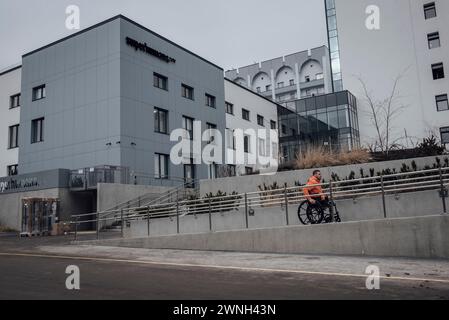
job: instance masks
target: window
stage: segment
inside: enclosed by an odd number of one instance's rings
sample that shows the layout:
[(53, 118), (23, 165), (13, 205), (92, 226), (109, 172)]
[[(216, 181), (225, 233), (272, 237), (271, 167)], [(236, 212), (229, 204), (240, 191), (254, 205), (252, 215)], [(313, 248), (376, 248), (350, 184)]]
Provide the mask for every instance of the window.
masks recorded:
[(251, 149), (250, 148), (250, 136), (246, 135), (244, 137), (244, 152), (246, 153), (250, 153)]
[(205, 95), (206, 101), (206, 106), (208, 106), (214, 108), (216, 107), (216, 98), (214, 96), (207, 94)]
[(184, 116), (183, 117), (183, 121), (182, 126), (183, 124), (183, 129), (187, 131), (189, 133), (189, 137), (184, 137), (191, 140), (193, 140), (193, 123), (194, 119)]
[(168, 78), (159, 74), (155, 73), (154, 73), (153, 77), (154, 81), (154, 87), (160, 88), (160, 89), (164, 90), (168, 90)]
[[(210, 132), (208, 134), (208, 139), (207, 144), (210, 144), (214, 142), (215, 140), (215, 138), (214, 133)], [(218, 127), (214, 124), (208, 123), (205, 125), (207, 126), (207, 130), (216, 130), (217, 128)]]
[(209, 169), (208, 172), (209, 179), (216, 179), (218, 176), (218, 165), (214, 163), (213, 163), (208, 166)]
[(272, 120), (270, 122), (270, 126), (272, 130), (276, 130), (277, 129), (276, 122)]
[(281, 132), (283, 135), (287, 135), (287, 127), (284, 125), (282, 125), (281, 128)]
[(291, 79), (289, 85), (290, 83), (290, 87), (291, 86), (295, 85), (295, 83), (294, 79)]
[(253, 168), (249, 167), (245, 167), (245, 174), (248, 175), (252, 175), (253, 173)]
[(245, 120), (250, 121), (250, 112), (248, 110), (244, 109), (242, 109), (242, 118)]
[(231, 114), (229, 115), (234, 115), (234, 105), (230, 103), (226, 102), (225, 105), (226, 103), (226, 113)]
[(266, 87), (266, 91), (270, 91), (271, 89), (271, 85), (267, 85)]
[(435, 2), (433, 2), (424, 5), (424, 11), (425, 19), (429, 19), (433, 18), (437, 16)]
[(310, 76), (306, 76), (305, 78), (305, 82), (310, 82)]
[(168, 111), (155, 107), (154, 110), (154, 128), (155, 132), (164, 134), (168, 134)]
[(440, 128), (441, 138), (442, 144), (449, 144), (449, 127), (442, 127), (444, 128)]
[(437, 48), (441, 46), (440, 41), (440, 39), (439, 32), (434, 32), (436, 33), (432, 33), (428, 34), (428, 43), (429, 49), (432, 49)]
[(257, 115), (257, 122), (259, 126), (264, 126), (264, 117), (260, 115)]
[(263, 139), (259, 138), (258, 141), (259, 151), (259, 155), (264, 157), (265, 155), (266, 157), (266, 141)]
[(8, 148), (10, 149), (17, 148), (18, 146), (18, 139), (19, 129), (19, 125), (9, 126), (9, 131)]
[(229, 149), (236, 150), (236, 138), (234, 135), (234, 131), (231, 129), (227, 128), (226, 131), (226, 140), (227, 148)]
[(283, 88), (284, 86), (284, 82), (279, 82), (277, 85), (278, 88)]
[(236, 175), (236, 165), (228, 165), (228, 169), (229, 177), (235, 177)]
[(444, 70), (443, 63), (432, 64), (433, 79), (435, 80), (442, 79), (446, 76), (444, 74)]
[(324, 77), (323, 73), (319, 73), (317, 74), (316, 75), (316, 79), (319, 80), (324, 79)]
[(446, 94), (442, 95), (440, 95), (436, 96), (437, 111), (445, 111), (449, 110), (448, 95)]
[(256, 90), (259, 94), (261, 91), (261, 87), (257, 87)]
[(32, 100), (34, 101), (38, 100), (43, 99), (46, 97), (46, 89), (45, 85), (43, 85), (33, 88)]
[(14, 176), (18, 174), (18, 165), (16, 164), (17, 165), (13, 165), (7, 166), (7, 176)]
[(155, 178), (158, 179), (168, 179), (168, 162), (169, 156), (164, 154), (160, 154), (156, 153), (154, 159)]
[(35, 143), (42, 142), (44, 141), (43, 136), (44, 138), (44, 118), (42, 118), (38, 119), (32, 120), (31, 133), (32, 134), (31, 139), (31, 143)]
[(191, 87), (184, 84), (182, 84), (182, 97), (192, 100), (194, 100), (194, 88)]
[(21, 95), (19, 94), (17, 94), (10, 97), (10, 109), (16, 108), (20, 106), (20, 101)]

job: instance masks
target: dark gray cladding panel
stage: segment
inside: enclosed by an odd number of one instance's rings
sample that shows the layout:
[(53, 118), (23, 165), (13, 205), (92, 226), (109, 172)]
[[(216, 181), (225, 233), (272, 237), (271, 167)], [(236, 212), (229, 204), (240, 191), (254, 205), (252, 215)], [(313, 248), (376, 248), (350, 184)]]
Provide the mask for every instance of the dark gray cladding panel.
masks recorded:
[(20, 175), (9, 177), (4, 177), (0, 178), (0, 195), (3, 194), (15, 193), (47, 189), (60, 188), (68, 188), (69, 182), (70, 170), (62, 169), (55, 169), (57, 170), (52, 170)]

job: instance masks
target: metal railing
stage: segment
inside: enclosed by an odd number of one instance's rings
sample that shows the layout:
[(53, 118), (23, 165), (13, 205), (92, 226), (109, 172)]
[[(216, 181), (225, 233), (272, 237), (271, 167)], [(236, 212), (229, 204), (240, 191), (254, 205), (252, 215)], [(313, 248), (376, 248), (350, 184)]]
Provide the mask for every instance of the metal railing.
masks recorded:
[[(229, 213), (242, 210), (245, 215), (245, 227), (249, 229), (249, 217), (255, 208), (279, 208), (285, 211), (285, 224), (290, 225), (288, 209), (290, 205), (295, 205), (307, 200), (303, 193), (304, 186), (296, 186), (270, 190), (263, 190), (241, 194), (236, 194), (202, 198), (191, 200), (181, 200), (164, 203), (154, 203), (150, 205), (125, 208), (108, 212), (108, 216), (100, 217), (100, 213), (77, 215), (72, 216), (71, 224), (74, 225), (76, 239), (78, 226), (87, 223), (92, 223), (96, 224), (97, 239), (100, 237), (100, 221), (111, 221), (117, 223), (121, 230), (121, 234), (123, 237), (125, 225), (130, 225), (131, 221), (141, 220), (147, 222), (149, 237), (150, 233), (150, 224), (152, 219), (168, 218), (172, 221), (176, 220), (176, 231), (180, 234), (180, 218), (189, 215), (208, 215), (209, 221), (209, 230), (212, 231), (212, 218), (214, 213)], [(386, 219), (388, 215), (386, 201), (386, 195), (433, 190), (438, 191), (444, 214), (447, 214), (446, 198), (448, 197), (449, 173), (449, 168), (439, 168), (428, 170), (377, 176), (341, 181), (332, 181), (316, 185), (323, 187), (323, 194), (328, 195), (331, 201), (377, 196), (381, 196), (383, 214)]]

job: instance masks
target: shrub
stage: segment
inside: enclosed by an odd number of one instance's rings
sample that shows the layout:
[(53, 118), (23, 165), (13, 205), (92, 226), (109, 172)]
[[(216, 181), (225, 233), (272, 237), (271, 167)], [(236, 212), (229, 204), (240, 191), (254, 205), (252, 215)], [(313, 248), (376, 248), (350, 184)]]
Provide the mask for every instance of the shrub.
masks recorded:
[(371, 159), (370, 155), (368, 151), (363, 149), (358, 149), (351, 151), (343, 151), (335, 153), (329, 152), (325, 147), (321, 146), (308, 147), (304, 152), (296, 154), (296, 169), (306, 169), (322, 167), (341, 165), (353, 164), (357, 164), (369, 162)]

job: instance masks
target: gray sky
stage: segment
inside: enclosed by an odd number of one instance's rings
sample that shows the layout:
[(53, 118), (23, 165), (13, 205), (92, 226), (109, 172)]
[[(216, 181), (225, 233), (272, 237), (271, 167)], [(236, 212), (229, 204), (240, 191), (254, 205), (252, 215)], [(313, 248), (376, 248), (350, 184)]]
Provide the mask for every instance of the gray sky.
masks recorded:
[(186, 0), (13, 0), (0, 0), (0, 43), (2, 43), (0, 63), (0, 70), (20, 62), (21, 55), (75, 32), (65, 29), (65, 10), (68, 5), (79, 5), (81, 13), (81, 30), (120, 13), (215, 63), (221, 66), (226, 70), (243, 66), (326, 44), (326, 37), (324, 11), (324, 2), (319, 0)]

